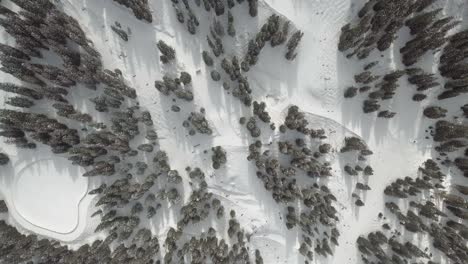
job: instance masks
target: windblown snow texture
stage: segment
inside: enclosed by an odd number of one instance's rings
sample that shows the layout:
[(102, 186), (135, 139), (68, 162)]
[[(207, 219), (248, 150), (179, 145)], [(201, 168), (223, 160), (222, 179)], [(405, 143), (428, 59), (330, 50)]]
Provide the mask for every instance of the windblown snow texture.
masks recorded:
[(0, 263), (257, 263), (468, 263), (467, 247), (468, 143), (468, 4), (462, 0), (287, 0), (101, 0), (4, 0), (0, 2), (0, 174)]

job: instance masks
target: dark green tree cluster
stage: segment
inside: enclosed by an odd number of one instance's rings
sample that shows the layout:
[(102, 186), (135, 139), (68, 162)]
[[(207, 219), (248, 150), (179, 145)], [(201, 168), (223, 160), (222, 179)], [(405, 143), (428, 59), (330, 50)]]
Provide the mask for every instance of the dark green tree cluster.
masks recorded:
[(437, 9), (435, 10), (416, 15), (405, 22), (405, 25), (409, 27), (410, 31), (414, 38), (407, 42), (404, 47), (400, 49), (402, 56), (402, 61), (404, 65), (409, 66), (414, 64), (428, 51), (434, 51), (443, 46), (447, 41), (446, 34), (447, 36), (448, 31), (452, 29), (459, 24), (459, 21), (453, 21), (453, 17), (446, 17), (437, 19), (438, 15), (442, 9)]
[(214, 62), (212, 57), (211, 57), (207, 51), (203, 51), (202, 54), (203, 61), (204, 61), (207, 66), (213, 66)]
[[(255, 38), (250, 40), (248, 45), (248, 49), (246, 54), (241, 64), (243, 71), (249, 71), (250, 67), (257, 63), (259, 54), (264, 47), (267, 42), (270, 42), (271, 46), (274, 47), (282, 44), (286, 41), (289, 29), (289, 21), (284, 21), (277, 15), (274, 14), (269, 17), (267, 21), (262, 27), (260, 31), (256, 34)], [(292, 58), (295, 49), (303, 34), (298, 31), (291, 38), (288, 44), (288, 52)]]
[(132, 10), (136, 18), (140, 20), (145, 20), (150, 23), (151, 23), (153, 19), (149, 5), (148, 0), (134, 0), (130, 1), (124, 0), (113, 0), (116, 2)]
[(226, 152), (221, 146), (217, 146), (212, 148), (213, 155), (212, 156), (212, 165), (214, 169), (218, 169), (227, 162), (226, 153)]
[(406, 69), (406, 72), (408, 76), (408, 82), (411, 84), (416, 85), (418, 93), (419, 92), (423, 92), (433, 88), (439, 87), (440, 83), (438, 82), (436, 77), (435, 74), (429, 73), (424, 72), (422, 69), (415, 67), (417, 68), (410, 68)]
[[(241, 67), (238, 60), (237, 56), (233, 56), (231, 60), (224, 58), (221, 62), (221, 67), (228, 76), (231, 82), (234, 82), (234, 87), (232, 90), (232, 95), (240, 100), (244, 105), (249, 106), (251, 105), (252, 99), (251, 95), (252, 91), (249, 83), (247, 79), (241, 72)], [(222, 83), (226, 90), (230, 90), (231, 84), (227, 81)], [(221, 79), (220, 74), (217, 80)]]
[(229, 10), (227, 14), (228, 18), (228, 23), (227, 32), (229, 36), (234, 37), (235, 37), (236, 33), (236, 30), (234, 26), (234, 17), (230, 11)]
[(162, 40), (159, 40), (157, 44), (157, 46), (162, 55), (160, 55), (160, 59), (162, 63), (168, 63), (174, 60), (176, 54), (174, 48), (173, 48), (167, 44)]
[[(408, 209), (406, 213), (394, 202), (387, 202), (385, 206), (392, 216), (396, 218), (401, 226), (396, 227), (397, 232), (405, 231), (416, 234), (427, 234), (432, 245), (449, 259), (457, 263), (467, 263), (467, 249), (466, 244), (462, 242), (468, 237), (468, 227), (456, 218), (467, 219), (466, 213), (463, 209), (465, 202), (461, 196), (468, 193), (466, 186), (456, 185), (453, 193), (446, 193), (443, 183), (446, 177), (437, 163), (431, 159), (427, 159), (419, 169), (419, 174), (417, 178), (408, 177), (397, 179), (385, 188), (384, 194), (400, 200), (399, 204), (405, 205)], [(357, 241), (358, 248), (365, 263), (369, 263), (375, 259), (382, 261), (398, 262), (413, 261), (417, 259), (425, 259), (430, 263), (436, 263), (431, 260), (433, 256), (405, 239), (392, 236), (389, 223), (382, 224), (383, 232), (379, 231), (373, 232), (366, 236), (360, 236)], [(431, 192), (439, 192), (444, 205), (447, 210), (438, 207), (432, 197), (425, 195)], [(379, 213), (379, 218), (383, 219), (383, 214)]]
[(4, 102), (7, 104), (16, 107), (26, 108), (30, 108), (35, 105), (33, 101), (26, 98), (24, 97), (16, 96), (14, 97), (10, 97)]
[[(84, 83), (88, 88), (95, 88), (96, 82), (95, 74), (101, 67), (99, 55), (93, 48), (76, 21), (71, 17), (60, 11), (48, 1), (15, 1), (24, 9), (17, 14), (11, 10), (6, 11), (8, 15), (0, 20), (0, 25), (12, 36), (16, 39), (16, 49), (22, 53), (12, 52), (11, 48), (3, 48), (2, 70), (11, 74), (21, 80), (42, 87), (46, 86), (45, 81), (39, 77), (44, 78), (57, 85), (68, 87), (78, 82)], [(42, 58), (41, 50), (54, 50), (63, 60), (63, 69), (52, 65), (31, 63), (25, 55), (32, 57)], [(83, 48), (82, 50), (72, 49), (68, 46), (68, 42), (74, 42)]]
[(260, 102), (254, 101), (253, 104), (253, 114), (257, 116), (262, 121), (266, 123), (270, 123), (271, 119), (270, 115), (269, 114), (266, 110), (266, 106), (265, 102)]
[(258, 0), (247, 0), (249, 5), (249, 13), (251, 17), (256, 17), (258, 13)]
[(167, 75), (163, 76), (163, 80), (155, 81), (155, 87), (158, 91), (167, 96), (174, 94), (178, 98), (188, 101), (192, 101), (194, 97), (191, 87), (191, 75), (186, 72), (182, 72), (179, 78), (172, 78)]
[(458, 22), (452, 22), (450, 18), (435, 21), (437, 11), (431, 11), (422, 13), (436, 1), (434, 0), (413, 0), (409, 1), (403, 0), (390, 1), (380, 0), (368, 0), (359, 11), (357, 20), (354, 24), (349, 23), (342, 28), (339, 42), (338, 49), (343, 52), (351, 50), (347, 55), (348, 58), (356, 55), (358, 59), (366, 59), (375, 48), (381, 51), (387, 50), (392, 44), (397, 37), (398, 31), (405, 25), (410, 27), (411, 33), (415, 35), (414, 39), (410, 40), (401, 50), (404, 65), (412, 65), (425, 53), (429, 50), (434, 50), (445, 42), (445, 37), (446, 31), (453, 27)]
[[(96, 211), (92, 216), (101, 218), (95, 232), (105, 232), (105, 239), (81, 247), (76, 251), (69, 250), (54, 241), (40, 240), (34, 236), (24, 236), (0, 222), (1, 237), (7, 238), (0, 242), (0, 262), (11, 263), (27, 263), (31, 261), (41, 263), (162, 263), (204, 263), (208, 261), (215, 263), (264, 263), (258, 249), (253, 257), (249, 248), (249, 238), (235, 217), (235, 212), (231, 211), (229, 219), (225, 217), (224, 206), (207, 190), (208, 186), (200, 169), (187, 170), (194, 190), (187, 203), (180, 205), (184, 201), (182, 183), (183, 179), (177, 170), (171, 170), (167, 155), (156, 145), (157, 134), (154, 130), (151, 115), (138, 107), (136, 90), (127, 85), (120, 70), (103, 70), (100, 54), (95, 50), (76, 20), (47, 0), (11, 0), (20, 7), (20, 11), (12, 11), (0, 5), (0, 24), (16, 41), (16, 47), (0, 45), (1, 70), (23, 81), (22, 85), (0, 84), (0, 89), (16, 96), (8, 98), (7, 103), (11, 106), (34, 110), (48, 103), (57, 111), (56, 120), (43, 114), (0, 109), (0, 135), (21, 147), (36, 147), (30, 140), (49, 145), (54, 153), (66, 153), (72, 163), (86, 168), (85, 177), (110, 176), (105, 183), (89, 193), (97, 196)], [(171, 228), (164, 244), (166, 252), (159, 254), (160, 247), (158, 238), (142, 225), (147, 223), (139, 219), (145, 216), (150, 221), (162, 210), (170, 206), (179, 209), (181, 217), (176, 228)], [(248, 107), (251, 103), (251, 89), (246, 77), (241, 75), (241, 63), (234, 57), (221, 62), (221, 67), (236, 85), (230, 91)], [(190, 88), (192, 77), (188, 72), (181, 72), (178, 78), (164, 77), (162, 81), (155, 83), (156, 88), (165, 94), (173, 93), (179, 98), (189, 101), (193, 100), (193, 94)], [(209, 228), (208, 234), (185, 236), (185, 228), (196, 223), (208, 224), (209, 215), (216, 215), (218, 221), (226, 220), (228, 239), (221, 239), (214, 228)], [(227, 35), (235, 36), (234, 19), (229, 11), (236, 3), (232, 0), (203, 0), (203, 6), (211, 8), (217, 17), (227, 13), (228, 22)], [(81, 112), (73, 101), (76, 90), (83, 86), (91, 89), (90, 101), (100, 114), (97, 118), (104, 123), (94, 123), (94, 116)], [(263, 29), (272, 46), (285, 43), (289, 24), (271, 20), (271, 29)], [(225, 35), (222, 23), (216, 23), (211, 31), (208, 41), (216, 58), (225, 52), (221, 38)], [(133, 10), (136, 17), (151, 22), (152, 18), (147, 0), (129, 1), (114, 0)], [(187, 121), (194, 131), (211, 135), (212, 131), (202, 109), (200, 113), (192, 112)], [(187, 0), (182, 0), (185, 10), (176, 11), (177, 18), (186, 22), (190, 33), (195, 34), (198, 25), (198, 21)], [(160, 40), (158, 46), (163, 64), (175, 60), (175, 50)], [(41, 57), (45, 49), (61, 58), (59, 64), (51, 64)], [(222, 166), (226, 161), (226, 153), (221, 149), (215, 148), (216, 163)], [(258, 1), (249, 0), (249, 14), (257, 16)], [(257, 113), (264, 119), (270, 119), (263, 106), (259, 104)], [(145, 141), (136, 143), (142, 127), (146, 130)], [(320, 242), (320, 252), (328, 252), (327, 242)], [(305, 217), (311, 221), (323, 221), (312, 214)], [(125, 40), (125, 34), (116, 27), (112, 29)], [(286, 175), (293, 175), (293, 170), (289, 168), (283, 170)], [(205, 54), (207, 65), (216, 63)], [(219, 80), (228, 80), (223, 73), (218, 72)], [(74, 125), (63, 124), (64, 119)], [(317, 207), (320, 212), (327, 207)], [(323, 204), (325, 197), (317, 203)], [(0, 162), (6, 159), (0, 155)], [(194, 1), (198, 6), (202, 1)]]
[(27, 113), (3, 109), (0, 112), (0, 121), (3, 125), (1, 135), (17, 145), (18, 147), (35, 148), (35, 144), (30, 142), (26, 138), (26, 132), (30, 138), (43, 144), (49, 145), (54, 153), (66, 153), (71, 147), (80, 143), (80, 138), (77, 130), (68, 128), (66, 125), (59, 122), (42, 114)]
[[(248, 234), (241, 227), (236, 218), (236, 214), (234, 210), (229, 213), (230, 218), (226, 217), (224, 207), (219, 199), (212, 193), (207, 191), (207, 185), (205, 181), (205, 174), (198, 168), (192, 169), (188, 166), (187, 171), (192, 182), (195, 187), (190, 196), (188, 202), (181, 207), (180, 211), (182, 218), (177, 224), (177, 229), (171, 228), (167, 234), (164, 246), (167, 251), (164, 260), (167, 263), (204, 263), (208, 261), (212, 263), (251, 263), (252, 257), (248, 250)], [(222, 239), (218, 237), (218, 232), (211, 225), (208, 221), (210, 216), (216, 215), (217, 221), (229, 220), (226, 224), (228, 239)], [(206, 232), (203, 232), (199, 235), (193, 235), (186, 237), (184, 230), (200, 224), (208, 224)], [(262, 260), (261, 253), (257, 250), (255, 254), (256, 263), (260, 264)]]
[(468, 58), (468, 50), (467, 46), (468, 40), (468, 30), (464, 30), (455, 34), (449, 38), (449, 43), (444, 48), (440, 60), (439, 70), (441, 75), (446, 78), (447, 81), (444, 86), (445, 90), (437, 97), (441, 100), (454, 97), (468, 93), (468, 63), (466, 59)]
[(222, 37), (216, 34), (216, 32), (212, 29), (210, 29), (210, 35), (207, 36), (207, 42), (212, 51), (215, 56), (216, 57), (218, 57), (222, 54), (224, 54), (224, 48), (222, 40)]
[(111, 109), (119, 109), (122, 105), (127, 99), (136, 99), (136, 91), (132, 88), (126, 85), (117, 71), (104, 70), (96, 75), (97, 78), (101, 83), (106, 85), (104, 88), (103, 93), (100, 95), (90, 99), (90, 101), (94, 103), (96, 110), (100, 112), (107, 112)]
[[(187, 0), (182, 1), (186, 12), (187, 14), (184, 13), (184, 9), (180, 6), (179, 0), (172, 0), (177, 19), (182, 24), (186, 23), (186, 26), (189, 33), (193, 35), (196, 34), (199, 23), (198, 19)], [(202, 3), (200, 1), (195, 1), (198, 6)]]
[(127, 41), (129, 40), (129, 37), (126, 31), (122, 29), (120, 23), (116, 22), (115, 25), (111, 25), (112, 32), (113, 30), (122, 40)]
[(183, 123), (183, 126), (188, 129), (189, 129), (189, 135), (194, 136), (197, 132), (201, 134), (212, 135), (213, 131), (211, 128), (209, 123), (205, 116), (205, 112), (202, 108), (200, 112), (191, 112), (187, 118)]
[(287, 46), (287, 51), (285, 55), (285, 58), (288, 60), (293, 60), (295, 59), (297, 55), (296, 50), (304, 34), (302, 31), (299, 30), (295, 32), (288, 41)]
[[(358, 88), (354, 87), (354, 86), (346, 88), (344, 95), (345, 98), (352, 98), (358, 95), (358, 90), (360, 94), (367, 94), (367, 99), (363, 101), (363, 113), (370, 113), (379, 111), (381, 107), (381, 102), (392, 99), (396, 93), (399, 86), (399, 80), (406, 74), (408, 82), (416, 86), (417, 93), (413, 97), (413, 101), (422, 101), (427, 97), (423, 92), (440, 85), (435, 74), (424, 72), (420, 67), (412, 67), (405, 70), (395, 70), (384, 75), (379, 82), (374, 82), (380, 79), (380, 76), (373, 75), (369, 69), (354, 76), (355, 82), (358, 84), (365, 85)], [(391, 112), (388, 110), (381, 110), (377, 115), (378, 117), (387, 118), (393, 118), (396, 114), (395, 112)], [(372, 85), (375, 87), (371, 92)], [(363, 67), (366, 68), (367, 65)]]
[[(248, 160), (254, 161), (257, 171), (257, 176), (262, 182), (266, 190), (270, 191), (274, 200), (285, 209), (285, 224), (288, 229), (299, 228), (301, 235), (299, 253), (309, 260), (313, 259), (314, 252), (321, 256), (333, 255), (332, 244), (337, 245), (340, 234), (336, 226), (338, 219), (337, 212), (333, 204), (336, 199), (327, 187), (316, 184), (306, 186), (297, 184), (301, 176), (317, 177), (329, 175), (328, 165), (313, 157), (313, 151), (307, 147), (301, 138), (295, 143), (287, 141), (278, 142), (278, 152), (287, 157), (283, 163), (281, 158), (272, 155), (277, 151), (257, 141), (249, 146), (249, 153)], [(326, 231), (322, 234), (314, 233), (319, 228)], [(295, 204), (301, 204), (300, 210)], [(306, 172), (304, 176), (301, 172)]]
[(0, 153), (0, 165), (2, 166), (8, 164), (10, 160), (7, 154), (3, 153)]
[(88, 114), (86, 113), (82, 113), (78, 111), (71, 105), (67, 103), (55, 103), (51, 106), (57, 110), (57, 115), (71, 119), (83, 123), (88, 123), (92, 121), (92, 117)]

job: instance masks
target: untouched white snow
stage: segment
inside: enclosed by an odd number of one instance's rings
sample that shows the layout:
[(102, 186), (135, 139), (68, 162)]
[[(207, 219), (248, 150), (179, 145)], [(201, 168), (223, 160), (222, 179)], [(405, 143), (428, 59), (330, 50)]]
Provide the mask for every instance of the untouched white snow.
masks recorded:
[(58, 168), (57, 164), (65, 164), (70, 163), (63, 158), (54, 158), (44, 159), (40, 158), (27, 164), (16, 173), (16, 181), (13, 187), (13, 204), (19, 214), (29, 222), (33, 223), (39, 227), (61, 233), (70, 233), (77, 227), (79, 219), (79, 204), (86, 194), (88, 187), (88, 179), (81, 176), (84, 170), (76, 166), (66, 166)]
[[(251, 116), (238, 100), (223, 90), (221, 82), (213, 82), (201, 58), (201, 51), (207, 48), (204, 31), (192, 36), (177, 21), (169, 0), (150, 1), (154, 19), (152, 24), (136, 20), (129, 10), (109, 0), (63, 0), (64, 9), (79, 22), (102, 55), (105, 67), (109, 69), (119, 68), (130, 85), (136, 89), (141, 106), (151, 112), (160, 140), (161, 148), (167, 152), (172, 167), (183, 173), (186, 166), (199, 167), (207, 174), (210, 191), (220, 196), (228, 209), (235, 209), (242, 227), (252, 232), (252, 244), (261, 250), (265, 263), (301, 263), (303, 259), (298, 252), (298, 234), (284, 227), (284, 215), (256, 176), (254, 166), (246, 160), (247, 146), (251, 143), (246, 130), (238, 121), (241, 116)], [(333, 132), (329, 139), (338, 151), (345, 135), (355, 134), (363, 138), (374, 153), (369, 160), (374, 172), (368, 183), (372, 189), (363, 196), (364, 207), (357, 209), (351, 196), (356, 182), (341, 172), (346, 160), (331, 158), (334, 176), (326, 182), (338, 199), (340, 245), (334, 249), (334, 256), (327, 258), (315, 257), (315, 263), (361, 263), (355, 243), (358, 236), (379, 228), (384, 223), (376, 216), (384, 210), (384, 187), (396, 179), (406, 176), (415, 177), (420, 164), (430, 156), (432, 141), (424, 139), (426, 123), (421, 117), (421, 105), (411, 101), (412, 88), (406, 83), (400, 83), (400, 90), (391, 107), (399, 110), (399, 114), (391, 120), (376, 119), (375, 115), (364, 115), (358, 100), (344, 101), (343, 89), (352, 83), (353, 76), (362, 69), (355, 61), (346, 59), (337, 49), (340, 28), (350, 20), (362, 4), (362, 0), (262, 0), (258, 18), (249, 18), (245, 6), (234, 8), (237, 35), (235, 47), (237, 51), (244, 51), (247, 40), (255, 34), (257, 26), (262, 24), (273, 10), (291, 20), (295, 27), (305, 32), (296, 61), (290, 62), (284, 59), (284, 47), (277, 48), (265, 47), (260, 56), (258, 64), (247, 74), (254, 91), (253, 99), (265, 101), (273, 123), (283, 123), (283, 110), (292, 103), (314, 116), (314, 124)], [(0, 150), (9, 154), (12, 159), (11, 165), (1, 176), (0, 196), (4, 197), (12, 210), (10, 222), (26, 230), (55, 238), (73, 245), (92, 238), (92, 230), (97, 220), (90, 220), (89, 214), (94, 211), (92, 197), (84, 195), (99, 183), (80, 176), (81, 172), (67, 160), (55, 156), (46, 148), (18, 153), (14, 148), (0, 142)], [(155, 43), (161, 39), (173, 46), (177, 53), (177, 71), (188, 71), (192, 75), (195, 98), (193, 105), (177, 100), (182, 110), (178, 114), (169, 110), (173, 103), (154, 88), (154, 80), (160, 80), (168, 69), (160, 63)], [(212, 137), (200, 136), (190, 137), (181, 124), (189, 112), (204, 107), (215, 132)], [(212, 170), (210, 155), (202, 152), (218, 144), (227, 150), (228, 163), (222, 170)], [(109, 27), (116, 21), (131, 31), (129, 42), (123, 42)], [(399, 57), (389, 53), (380, 59), (379, 69), (386, 70), (399, 64)], [(458, 16), (464, 16), (463, 0), (452, 0), (445, 8), (446, 12)], [(206, 27), (207, 19), (200, 18), (200, 28)], [(424, 238), (414, 236), (415, 245)], [(169, 227), (165, 222), (157, 233)], [(274, 141), (273, 137), (263, 138), (265, 142)], [(0, 73), (0, 78), (7, 78), (4, 73)]]
[(9, 209), (10, 221), (19, 225), (20, 229), (55, 238), (65, 242), (75, 241), (83, 232), (86, 227), (87, 215), (93, 197), (86, 195), (91, 181), (81, 176), (85, 172), (82, 168), (72, 165), (66, 158), (49, 153), (51, 151), (40, 145), (36, 151), (17, 149), (10, 145), (2, 145), (0, 150), (9, 154), (11, 165), (1, 169), (2, 176), (0, 182), (0, 197), (6, 201)]

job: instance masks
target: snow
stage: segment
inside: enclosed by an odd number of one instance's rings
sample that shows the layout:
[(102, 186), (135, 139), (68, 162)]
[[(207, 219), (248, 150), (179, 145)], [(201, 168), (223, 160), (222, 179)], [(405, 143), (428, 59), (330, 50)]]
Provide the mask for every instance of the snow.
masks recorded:
[(13, 188), (13, 204), (20, 215), (28, 221), (42, 228), (51, 230), (61, 233), (69, 233), (73, 231), (78, 224), (79, 216), (79, 203), (86, 193), (88, 185), (88, 179), (81, 177), (84, 170), (74, 166), (68, 166), (64, 168), (57, 168), (57, 164), (69, 163), (63, 158), (56, 158), (44, 159), (40, 158), (27, 164), (16, 173), (17, 180)]
[[(151, 112), (160, 138), (161, 149), (167, 151), (172, 167), (182, 172), (188, 166), (201, 168), (209, 178), (208, 183), (211, 191), (220, 196), (228, 209), (235, 208), (243, 227), (253, 232), (253, 245), (261, 250), (265, 263), (300, 263), (297, 233), (287, 230), (284, 224), (284, 215), (256, 176), (254, 166), (246, 160), (250, 139), (245, 128), (239, 124), (239, 117), (251, 115), (238, 100), (223, 90), (221, 82), (213, 82), (201, 58), (201, 51), (207, 48), (204, 32), (199, 32), (196, 37), (189, 35), (184, 27), (177, 22), (169, 0), (150, 1), (155, 21), (151, 25), (135, 19), (129, 10), (108, 0), (62, 1), (67, 12), (78, 20), (103, 57), (105, 67), (109, 69), (119, 68), (130, 85), (136, 88), (141, 106)], [(424, 138), (428, 122), (421, 118), (421, 105), (411, 101), (412, 87), (401, 82), (400, 93), (391, 105), (391, 109), (399, 109), (399, 114), (392, 120), (376, 120), (375, 116), (362, 114), (360, 100), (344, 101), (342, 94), (346, 86), (353, 84), (352, 77), (363, 68), (355, 61), (346, 59), (337, 49), (340, 28), (351, 19), (363, 2), (350, 0), (264, 0), (260, 8), (259, 19), (250, 19), (245, 8), (234, 8), (237, 35), (234, 44), (228, 51), (229, 55), (242, 53), (248, 40), (271, 12), (276, 12), (291, 20), (294, 26), (305, 32), (297, 60), (290, 62), (284, 59), (284, 47), (276, 49), (265, 47), (260, 56), (259, 62), (247, 75), (254, 88), (253, 99), (265, 101), (273, 123), (280, 124), (284, 119), (284, 108), (293, 103), (309, 114), (316, 125), (335, 132), (329, 139), (334, 148), (338, 148), (346, 135), (355, 134), (363, 138), (374, 152), (370, 159), (374, 172), (367, 182), (372, 189), (363, 196), (364, 207), (356, 208), (351, 197), (356, 181), (341, 173), (346, 161), (336, 156), (331, 158), (334, 176), (326, 183), (338, 199), (340, 218), (340, 246), (336, 247), (334, 256), (326, 259), (318, 257), (317, 263), (360, 263), (360, 258), (355, 245), (357, 237), (379, 228), (382, 224), (376, 215), (384, 210), (384, 187), (396, 179), (406, 176), (415, 177), (420, 164), (430, 156), (432, 143)], [(0, 194), (14, 210), (10, 220), (26, 230), (55, 238), (71, 244), (81, 242), (80, 238), (90, 238), (89, 228), (96, 222), (89, 220), (89, 213), (93, 211), (92, 198), (84, 194), (100, 181), (88, 183), (88, 179), (79, 176), (82, 172), (62, 157), (55, 156), (46, 149), (18, 153), (10, 146), (0, 143), (0, 149), (12, 157), (11, 166), (1, 173), (3, 182), (0, 187)], [(179, 114), (169, 110), (173, 103), (154, 88), (154, 82), (172, 70), (160, 63), (155, 43), (161, 38), (177, 50), (177, 64), (174, 68), (179, 71), (187, 71), (192, 75), (195, 98), (194, 103), (176, 102), (182, 109)], [(215, 133), (212, 137), (202, 136), (190, 137), (181, 124), (190, 112), (204, 107)], [(228, 164), (218, 172), (211, 169), (211, 157), (203, 152), (218, 144), (227, 150)], [(383, 71), (398, 66), (399, 60), (390, 52), (383, 57), (372, 57), (381, 61), (378, 67)], [(109, 29), (117, 21), (131, 31), (129, 42), (124, 42)], [(453, 0), (446, 7), (445, 11), (465, 15), (455, 7), (462, 4), (464, 0)], [(278, 140), (274, 136), (262, 138), (265, 142)], [(208, 19), (201, 19), (201, 27), (205, 29)], [(2, 72), (0, 78), (7, 78)]]
[(66, 158), (52, 154), (45, 146), (40, 146), (34, 151), (14, 148), (13, 146), (4, 144), (0, 150), (9, 154), (10, 162), (1, 172), (0, 196), (7, 202), (10, 214), (10, 221), (18, 225), (23, 230), (55, 238), (65, 242), (76, 241), (86, 227), (87, 216), (93, 197), (86, 195), (87, 191), (96, 184), (94, 180), (90, 180), (81, 176), (84, 172), (82, 168), (72, 165)]

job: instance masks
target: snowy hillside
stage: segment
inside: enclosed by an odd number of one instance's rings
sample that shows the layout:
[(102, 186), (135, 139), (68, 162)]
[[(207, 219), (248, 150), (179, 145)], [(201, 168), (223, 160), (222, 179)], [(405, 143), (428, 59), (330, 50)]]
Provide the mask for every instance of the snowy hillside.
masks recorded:
[(18, 0), (0, 0), (0, 263), (368, 263), (468, 263), (468, 2), (461, 0)]

